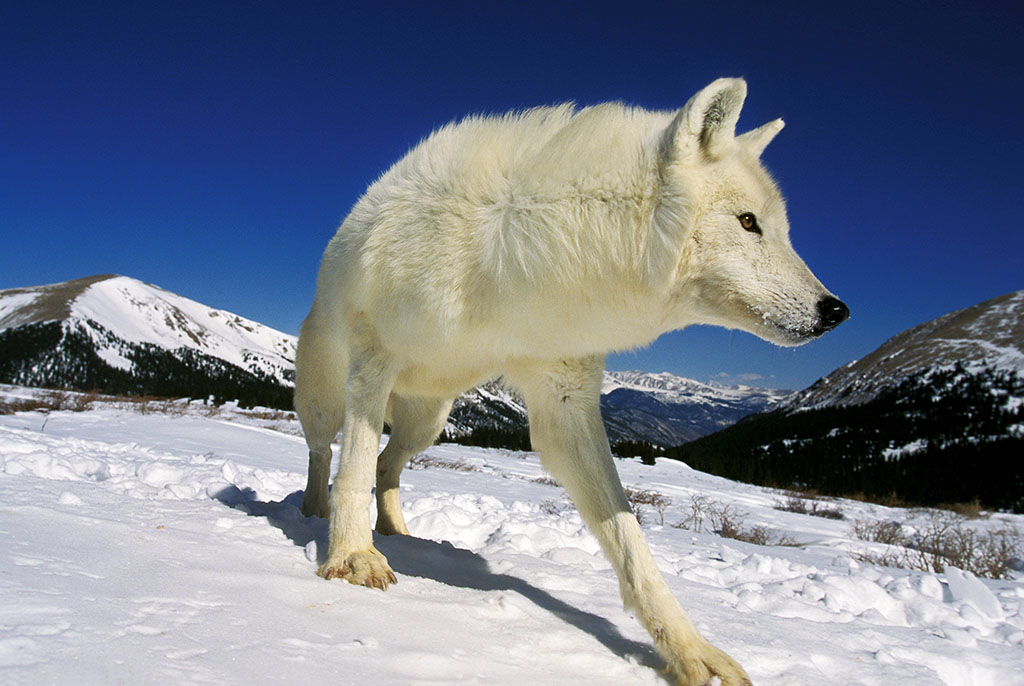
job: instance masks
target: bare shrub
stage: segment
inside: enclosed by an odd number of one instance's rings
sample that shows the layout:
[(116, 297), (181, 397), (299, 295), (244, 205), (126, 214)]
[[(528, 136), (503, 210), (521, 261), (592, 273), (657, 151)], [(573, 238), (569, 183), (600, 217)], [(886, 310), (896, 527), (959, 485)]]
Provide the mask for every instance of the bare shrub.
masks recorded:
[(699, 494), (695, 494), (690, 497), (689, 508), (683, 520), (679, 522), (674, 526), (700, 533), (702, 532), (707, 513), (711, 506), (711, 500), (706, 496)]
[(51, 408), (48, 403), (36, 398), (15, 398), (8, 400), (0, 400), (0, 415), (9, 415), (21, 412), (49, 411)]
[(54, 391), (48, 391), (43, 394), (41, 398), (45, 405), (45, 411), (59, 411), (66, 410), (72, 403), (71, 398), (72, 394), (67, 391), (58, 390)]
[(207, 404), (204, 404), (202, 414), (207, 417), (214, 418), (219, 417), (222, 413), (222, 409), (221, 407), (211, 403)]
[(816, 498), (811, 500), (808, 507), (808, 501), (801, 497), (791, 496), (786, 500), (778, 502), (774, 506), (776, 510), (784, 511), (838, 520), (846, 519), (840, 507), (832, 507), (825, 505)]
[(671, 500), (666, 496), (656, 491), (644, 489), (635, 489), (631, 487), (625, 487), (624, 492), (633, 512), (642, 527), (645, 522), (645, 514), (642, 506), (648, 506), (654, 508), (658, 515), (660, 525), (664, 525), (664, 517), (665, 511), (671, 503)]
[(727, 537), (758, 545), (769, 545), (771, 538), (771, 532), (769, 528), (765, 526), (759, 525), (746, 530), (741, 529), (734, 531), (731, 535)]
[(41, 392), (32, 398), (17, 398), (0, 402), (0, 414), (12, 414), (18, 412), (40, 412), (61, 411), (80, 412), (88, 410), (99, 397), (97, 393), (82, 393), (60, 390)]
[(808, 514), (806, 502), (802, 497), (790, 496), (784, 501), (777, 501), (773, 509), (800, 514)]
[(768, 527), (760, 525), (749, 528), (744, 527), (746, 514), (733, 505), (718, 501), (701, 494), (695, 494), (690, 497), (689, 508), (684, 519), (672, 526), (701, 533), (706, 529), (720, 536), (759, 545), (799, 546), (794, 539), (785, 535), (777, 535)]
[(982, 531), (968, 526), (966, 518), (950, 511), (930, 510), (925, 513), (925, 522), (913, 528), (913, 534), (897, 523), (888, 523), (884, 526), (855, 523), (854, 532), (859, 539), (885, 543), (890, 547), (882, 554), (863, 553), (859, 556), (862, 561), (926, 572), (942, 573), (946, 566), (953, 566), (981, 577), (997, 579), (1007, 578), (1014, 559), (1019, 559), (1024, 551), (1021, 533), (1015, 526), (1009, 525), (996, 530)]
[(675, 526), (701, 533), (706, 527), (710, 531), (726, 537), (735, 537), (734, 534), (741, 529), (745, 514), (740, 512), (734, 505), (723, 503), (701, 494), (693, 494), (690, 499), (688, 512), (682, 521)]
[(902, 545), (906, 538), (903, 532), (902, 524), (895, 521), (856, 520), (853, 526), (853, 532), (856, 539), (891, 545)]
[(798, 490), (790, 489), (786, 489), (781, 493), (789, 498), (794, 498), (806, 500), (826, 500), (830, 498), (821, 494), (816, 488), (807, 488)]
[(567, 511), (569, 508), (565, 503), (561, 503), (548, 499), (541, 504), (540, 508), (543, 513), (554, 516), (558, 516)]
[(290, 421), (296, 419), (296, 414), (291, 411), (282, 410), (267, 408), (244, 410), (246, 416), (254, 419), (272, 421)]
[(955, 513), (968, 519), (977, 519), (988, 518), (989, 514), (985, 512), (979, 500), (976, 497), (973, 501), (957, 503), (942, 506), (942, 509), (946, 509)]
[(62, 411), (81, 412), (89, 410), (99, 397), (98, 393), (94, 392), (87, 393), (83, 393), (67, 391), (56, 391), (51, 394), (53, 409)]
[(427, 469), (432, 468), (445, 469), (460, 472), (470, 472), (481, 471), (476, 466), (465, 462), (454, 460), (450, 460), (422, 454), (413, 457), (408, 464), (409, 469)]
[(532, 483), (549, 486), (558, 487), (559, 483), (549, 476), (544, 475), (530, 479), (528, 480)]
[(986, 578), (1005, 578), (1009, 570), (1010, 560), (1021, 553), (1021, 534), (1014, 526), (983, 532), (965, 525), (965, 518), (948, 511), (933, 511), (926, 523), (911, 540), (907, 549), (914, 568), (941, 572), (948, 564)]
[(740, 529), (736, 531), (732, 538), (742, 541), (758, 545), (767, 546), (772, 545), (776, 546), (795, 547), (799, 546), (799, 543), (791, 537), (783, 534), (778, 535), (769, 527), (762, 525), (757, 525), (747, 529)]
[(743, 525), (745, 521), (746, 514), (731, 504), (713, 503), (715, 506), (710, 509), (708, 515), (712, 531), (720, 536), (740, 540), (743, 533)]
[(151, 415), (158, 414), (172, 416), (183, 416), (188, 413), (188, 402), (153, 396), (125, 396), (120, 399), (126, 404), (128, 408), (142, 415)]
[(809, 513), (813, 516), (836, 520), (844, 520), (845, 516), (842, 510), (838, 507), (819, 506), (816, 502)]

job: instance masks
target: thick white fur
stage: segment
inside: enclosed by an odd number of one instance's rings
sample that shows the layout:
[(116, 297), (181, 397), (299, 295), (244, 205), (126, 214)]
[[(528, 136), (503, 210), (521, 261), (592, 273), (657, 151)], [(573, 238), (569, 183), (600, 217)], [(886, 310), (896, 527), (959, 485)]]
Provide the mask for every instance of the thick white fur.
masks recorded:
[[(742, 668), (698, 633), (664, 583), (624, 496), (601, 423), (598, 398), (605, 353), (647, 344), (662, 333), (698, 322), (740, 328), (780, 344), (798, 344), (820, 333), (816, 303), (828, 293), (790, 247), (784, 202), (757, 157), (783, 124), (778, 120), (737, 138), (733, 131), (747, 90), (742, 79), (720, 79), (698, 93), (677, 113), (657, 113), (611, 103), (577, 110), (568, 104), (493, 117), (473, 117), (436, 131), (374, 183), (349, 214), (324, 253), (315, 302), (301, 330), (297, 361), (296, 403), (311, 455), (303, 512), (330, 518), (328, 558), (319, 574), (382, 589), (397, 579), (373, 544), (367, 507), (376, 481), (380, 534), (407, 533), (398, 496), (398, 475), (408, 459), (436, 439), (455, 394), (498, 374), (520, 390), (528, 406), (532, 442), (547, 469), (564, 485), (619, 575), (622, 598), (651, 634), (678, 684), (706, 684), (716, 674), (727, 685), (750, 683)], [(339, 469), (328, 495), (331, 443), (344, 426)], [(391, 441), (378, 459), (377, 445), (384, 420), (392, 425)], [(744, 230), (736, 217), (755, 213), (762, 235)]]

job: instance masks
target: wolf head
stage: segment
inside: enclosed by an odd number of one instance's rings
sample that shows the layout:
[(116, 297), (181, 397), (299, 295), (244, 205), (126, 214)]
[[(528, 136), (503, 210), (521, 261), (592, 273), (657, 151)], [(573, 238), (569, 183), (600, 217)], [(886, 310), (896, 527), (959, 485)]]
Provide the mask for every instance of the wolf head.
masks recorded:
[(821, 284), (790, 245), (785, 202), (758, 157), (783, 126), (781, 118), (737, 137), (734, 130), (747, 92), (743, 79), (719, 79), (695, 95), (676, 115), (662, 137), (659, 162), (662, 181), (661, 197), (656, 224), (686, 227), (682, 252), (673, 286), (672, 309), (680, 324), (701, 323), (742, 329), (778, 345), (799, 345), (832, 329), (847, 319), (850, 310)]

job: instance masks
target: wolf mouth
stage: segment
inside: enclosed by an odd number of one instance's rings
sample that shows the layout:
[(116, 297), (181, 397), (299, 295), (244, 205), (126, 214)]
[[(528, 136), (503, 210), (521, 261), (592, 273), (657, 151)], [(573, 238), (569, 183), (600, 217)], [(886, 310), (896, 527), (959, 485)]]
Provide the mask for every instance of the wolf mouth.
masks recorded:
[(819, 337), (825, 333), (837, 327), (849, 318), (850, 314), (849, 308), (843, 302), (831, 295), (827, 295), (818, 300), (815, 306), (816, 314), (812, 321), (786, 321), (787, 317), (776, 315), (768, 311), (762, 311), (755, 307), (748, 308), (759, 317), (761, 324), (771, 329), (774, 333), (781, 334), (784, 341), (780, 344), (789, 345), (799, 345)]

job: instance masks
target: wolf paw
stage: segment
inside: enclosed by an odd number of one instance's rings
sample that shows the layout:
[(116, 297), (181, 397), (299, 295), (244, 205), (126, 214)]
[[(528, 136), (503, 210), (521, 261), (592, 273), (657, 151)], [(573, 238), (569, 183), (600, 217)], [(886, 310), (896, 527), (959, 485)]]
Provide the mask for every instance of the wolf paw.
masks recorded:
[(327, 498), (317, 499), (307, 496), (303, 498), (301, 509), (302, 514), (306, 517), (317, 516), (325, 519), (329, 518), (329, 506)]
[(400, 535), (411, 535), (403, 520), (397, 520), (390, 518), (378, 514), (378, 518), (374, 529), (380, 534), (385, 536)]
[(369, 550), (352, 553), (346, 557), (333, 556), (323, 565), (318, 569), (318, 574), (326, 580), (338, 578), (343, 579), (353, 584), (386, 590), (389, 584), (397, 584), (397, 578), (389, 566), (385, 557), (374, 548)]
[(669, 670), (674, 674), (676, 686), (710, 686), (712, 677), (718, 677), (722, 686), (753, 686), (750, 678), (739, 664), (724, 652), (707, 642), (703, 642), (699, 647), (669, 666)]

